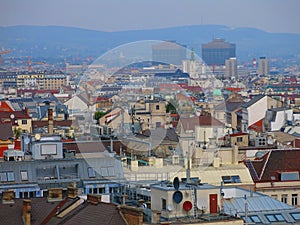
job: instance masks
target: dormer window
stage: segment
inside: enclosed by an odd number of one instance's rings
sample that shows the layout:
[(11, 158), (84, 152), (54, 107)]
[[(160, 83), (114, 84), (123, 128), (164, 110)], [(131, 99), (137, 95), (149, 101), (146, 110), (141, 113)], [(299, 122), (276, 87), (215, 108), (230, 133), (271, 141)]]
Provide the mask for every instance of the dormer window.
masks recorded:
[(299, 171), (295, 171), (291, 172), (280, 172), (278, 173), (278, 177), (279, 181), (292, 181), (299, 180)]

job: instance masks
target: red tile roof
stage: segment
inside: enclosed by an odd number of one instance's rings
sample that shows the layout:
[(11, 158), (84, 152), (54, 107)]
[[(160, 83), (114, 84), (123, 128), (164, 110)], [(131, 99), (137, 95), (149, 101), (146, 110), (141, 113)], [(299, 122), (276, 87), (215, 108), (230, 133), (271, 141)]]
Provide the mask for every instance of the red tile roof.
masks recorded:
[(268, 182), (273, 180), (278, 181), (279, 177), (278, 178), (279, 174), (278, 172), (283, 172), (298, 171), (300, 174), (300, 149), (294, 149), (290, 150), (271, 150), (258, 160), (252, 161), (252, 164), (257, 173), (259, 178), (260, 178), (259, 182)]
[(262, 132), (263, 130), (263, 119), (260, 120), (254, 123), (248, 127), (249, 130), (253, 130), (257, 132)]
[(201, 116), (187, 117), (182, 117), (181, 116), (180, 121), (185, 131), (186, 130), (195, 130), (195, 126), (210, 127), (221, 127), (225, 125), (220, 121), (209, 115), (199, 115)]
[[(72, 120), (64, 120), (58, 121), (54, 120), (53, 122), (53, 126), (56, 127), (58, 126), (63, 127), (70, 127), (72, 124)], [(48, 126), (48, 121), (32, 121), (32, 127), (35, 128), (40, 128)]]
[(11, 112), (14, 110), (4, 101), (0, 101), (0, 112), (5, 112), (6, 111)]
[(14, 119), (31, 119), (31, 117), (25, 113), (27, 112), (25, 111), (16, 111), (10, 112), (4, 111), (6, 112), (1, 111), (3, 112), (0, 112), (0, 119), (11, 119), (11, 115), (14, 115)]

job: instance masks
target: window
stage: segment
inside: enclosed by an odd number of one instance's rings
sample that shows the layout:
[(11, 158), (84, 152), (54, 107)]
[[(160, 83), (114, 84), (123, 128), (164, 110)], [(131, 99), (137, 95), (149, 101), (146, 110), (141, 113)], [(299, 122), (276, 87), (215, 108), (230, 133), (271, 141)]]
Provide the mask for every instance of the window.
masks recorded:
[(246, 217), (243, 216), (241, 217), (245, 222), (250, 223), (252, 223), (252, 221), (250, 217), (247, 218), (247, 221), (246, 221)]
[(297, 171), (295, 172), (283, 172), (279, 173), (279, 180), (282, 181), (298, 180), (299, 180), (299, 172)]
[(162, 209), (165, 210), (166, 210), (166, 199), (162, 199), (164, 198), (160, 199), (162, 200)]
[(237, 142), (243, 142), (243, 137), (237, 137)]
[(3, 181), (7, 181), (7, 176), (6, 172), (1, 172), (0, 175), (0, 179), (3, 183)]
[(224, 184), (233, 183), (241, 183), (241, 181), (239, 175), (234, 175), (232, 176), (222, 176), (222, 181), (223, 179)]
[(106, 167), (105, 168), (101, 168), (101, 175), (104, 176), (108, 176), (108, 171)]
[(277, 200), (277, 195), (271, 195), (272, 198)]
[(28, 179), (28, 175), (27, 171), (21, 171), (21, 180), (23, 181), (27, 181)]
[(241, 183), (240, 177), (237, 175), (233, 175), (235, 176), (231, 176), (231, 178), (234, 184), (235, 183)]
[(281, 202), (282, 202), (287, 204), (287, 200), (288, 196), (287, 194), (282, 194), (281, 197)]
[(22, 124), (25, 125), (27, 124), (27, 120), (22, 120)]
[(90, 167), (88, 169), (88, 174), (89, 178), (94, 178), (95, 177), (95, 173), (94, 168)]
[(115, 176), (115, 174), (114, 167), (108, 167), (108, 175), (111, 176)]
[(298, 204), (298, 194), (292, 194), (292, 204), (293, 206), (297, 206)]
[(261, 223), (261, 221), (259, 217), (257, 216), (251, 216), (249, 217), (251, 221), (251, 222), (260, 223)]
[(290, 214), (293, 218), (294, 219), (297, 221), (299, 221), (300, 219), (300, 213), (292, 213)]
[(160, 109), (159, 105), (156, 105), (156, 110), (159, 110)]
[(265, 218), (267, 218), (269, 222), (281, 222), (285, 221), (284, 217), (280, 214), (269, 214), (265, 216), (267, 217)]
[(7, 172), (7, 180), (10, 181), (14, 181), (15, 180), (14, 176), (14, 172)]
[(57, 153), (57, 145), (55, 144), (44, 144), (40, 146), (41, 150), (41, 155), (56, 155)]
[(4, 182), (9, 181), (9, 182), (14, 181), (15, 181), (14, 174), (14, 172), (1, 172), (0, 175), (0, 181)]

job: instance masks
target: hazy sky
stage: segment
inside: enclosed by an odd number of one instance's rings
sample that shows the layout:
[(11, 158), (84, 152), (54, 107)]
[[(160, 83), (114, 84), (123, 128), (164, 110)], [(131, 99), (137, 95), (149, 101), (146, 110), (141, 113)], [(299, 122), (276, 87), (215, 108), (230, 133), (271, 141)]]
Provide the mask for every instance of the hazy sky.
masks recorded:
[(213, 24), (224, 25), (232, 27), (252, 27), (261, 29), (272, 32), (283, 32), (300, 33), (300, 0), (0, 0), (0, 26), (23, 25), (60, 25), (107, 31), (160, 28), (187, 25)]

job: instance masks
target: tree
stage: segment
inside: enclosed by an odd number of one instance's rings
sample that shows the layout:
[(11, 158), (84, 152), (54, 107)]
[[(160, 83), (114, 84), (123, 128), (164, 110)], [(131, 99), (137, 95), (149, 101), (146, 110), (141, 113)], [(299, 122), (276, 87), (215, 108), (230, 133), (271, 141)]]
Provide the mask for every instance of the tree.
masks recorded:
[(176, 108), (173, 104), (169, 102), (166, 107), (166, 111), (167, 113), (176, 114), (177, 112)]
[(106, 113), (102, 111), (97, 111), (96, 113), (95, 111), (94, 119), (98, 121), (101, 117), (103, 117)]
[(20, 128), (16, 128), (15, 126), (14, 131), (14, 133), (15, 139), (19, 139), (20, 136), (22, 132), (22, 129)]

